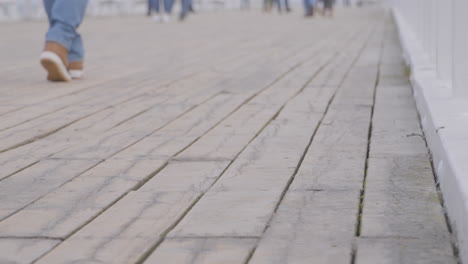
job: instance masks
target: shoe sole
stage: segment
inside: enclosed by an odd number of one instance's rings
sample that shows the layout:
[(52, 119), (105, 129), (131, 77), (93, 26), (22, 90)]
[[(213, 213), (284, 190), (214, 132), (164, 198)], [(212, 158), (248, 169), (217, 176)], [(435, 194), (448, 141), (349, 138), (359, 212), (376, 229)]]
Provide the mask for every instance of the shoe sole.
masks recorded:
[(69, 70), (69, 74), (72, 79), (82, 79), (84, 74), (83, 70)]
[(71, 77), (66, 68), (66, 67), (58, 55), (54, 53), (49, 51), (46, 51), (41, 54), (40, 59), (41, 65), (45, 68), (48, 73), (48, 75), (47, 79), (50, 81), (64, 81), (66, 82), (71, 81)]

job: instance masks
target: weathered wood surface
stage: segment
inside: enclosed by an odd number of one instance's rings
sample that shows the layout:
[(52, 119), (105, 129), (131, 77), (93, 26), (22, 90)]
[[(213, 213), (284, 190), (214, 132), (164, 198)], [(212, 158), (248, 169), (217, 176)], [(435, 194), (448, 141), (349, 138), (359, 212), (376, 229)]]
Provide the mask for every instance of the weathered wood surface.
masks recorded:
[(186, 23), (156, 25), (141, 17), (88, 19), (82, 28), (88, 49), (86, 79), (68, 84), (47, 83), (35, 59), (41, 45), (32, 50), (30, 39), (41, 39), (46, 23), (27, 23), (0, 25), (0, 35), (11, 36), (9, 41), (0, 43), (1, 50), (24, 50), (0, 54), (0, 263), (233, 263), (443, 263), (456, 263), (452, 242), (436, 187), (428, 153), (405, 73), (393, 23), (381, 8), (339, 10), (334, 20), (320, 18), (305, 20), (297, 14), (281, 16), (233, 12), (195, 16)]

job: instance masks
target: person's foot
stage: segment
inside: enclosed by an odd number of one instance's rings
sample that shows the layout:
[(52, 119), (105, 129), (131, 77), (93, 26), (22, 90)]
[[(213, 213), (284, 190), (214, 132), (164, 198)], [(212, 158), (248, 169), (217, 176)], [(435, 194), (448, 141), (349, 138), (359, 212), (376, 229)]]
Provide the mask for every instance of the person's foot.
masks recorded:
[(158, 14), (156, 13), (152, 15), (152, 17), (153, 21), (158, 23), (161, 22), (161, 16)]
[(171, 19), (169, 14), (163, 14), (162, 19), (162, 20), (164, 23), (168, 23), (172, 20)]
[(40, 56), (40, 61), (41, 65), (45, 68), (48, 73), (47, 80), (52, 81), (70, 81), (71, 77), (67, 70), (68, 64), (67, 58), (68, 52), (66, 48), (62, 45), (58, 43), (54, 42), (46, 42), (44, 50)]
[(182, 21), (186, 19), (187, 15), (186, 13), (181, 13), (179, 17), (179, 21)]
[(83, 76), (84, 72), (83, 61), (77, 61), (75, 62), (70, 62), (68, 67), (68, 71), (72, 79), (81, 79)]

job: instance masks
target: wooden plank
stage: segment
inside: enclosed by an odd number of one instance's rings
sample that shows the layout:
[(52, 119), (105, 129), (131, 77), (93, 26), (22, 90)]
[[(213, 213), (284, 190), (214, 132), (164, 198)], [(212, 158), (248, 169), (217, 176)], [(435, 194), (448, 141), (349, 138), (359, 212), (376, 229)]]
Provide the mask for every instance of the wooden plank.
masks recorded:
[[(284, 105), (285, 101), (299, 93), (312, 77), (326, 61), (327, 57), (321, 56), (313, 60), (314, 65), (310, 62), (297, 69), (285, 78), (276, 83), (270, 88), (261, 93), (249, 102), (231, 117), (227, 119), (188, 149), (175, 158), (183, 160), (186, 159), (190, 160), (203, 159), (228, 159), (232, 160), (242, 149), (277, 113)], [(307, 89), (307, 92), (302, 93), (300, 97), (307, 98), (314, 98), (313, 101), (303, 102), (299, 102), (298, 104), (310, 109), (296, 109), (297, 112), (305, 111), (316, 112), (324, 111), (326, 99), (330, 97), (334, 90), (326, 87), (325, 88)], [(290, 113), (292, 118), (301, 114)]]
[(344, 81), (322, 122), (316, 134), (302, 165), (291, 186), (291, 190), (361, 190), (364, 175), (368, 144), (368, 136), (371, 117), (374, 90), (369, 88), (376, 81), (377, 72), (373, 70), (352, 69)]
[[(180, 104), (180, 99), (176, 102), (169, 102), (161, 104), (154, 108), (135, 118), (121, 126), (117, 127), (99, 135), (90, 138), (80, 145), (75, 146), (54, 155), (53, 158), (79, 158), (83, 159), (102, 158), (107, 158), (117, 153), (156, 131), (181, 116), (187, 111), (196, 106), (203, 101), (209, 99), (213, 95), (208, 93), (205, 98), (199, 98), (200, 101), (194, 99), (184, 104)], [(151, 120), (149, 124), (147, 120)]]
[(453, 256), (453, 252), (451, 244), (447, 241), (440, 241), (436, 244), (429, 240), (422, 240), (406, 238), (371, 238), (369, 239), (363, 239), (359, 241), (359, 246), (357, 251), (356, 262), (358, 264), (369, 264), (378, 262), (384, 264), (396, 263), (407, 264), (421, 264), (425, 263), (444, 264), (453, 264), (457, 263)]
[(0, 238), (0, 263), (10, 264), (11, 263), (31, 263), (40, 257), (55, 246), (60, 242), (59, 240), (45, 239), (20, 239), (10, 238), (8, 239)]
[(351, 260), (352, 242), (354, 238), (354, 231), (357, 220), (356, 215), (358, 208), (359, 191), (292, 191), (287, 193), (265, 234), (261, 239), (253, 256), (249, 263), (255, 264), (259, 263), (299, 263), (349, 263)]
[[(409, 85), (396, 89), (384, 90), (388, 87), (379, 87), (378, 92), (374, 117), (375, 122), (371, 139), (369, 166), (366, 187), (362, 234), (371, 237), (387, 237), (398, 236), (418, 238), (434, 237), (434, 245), (442, 241), (447, 241), (449, 236), (437, 190), (435, 186), (433, 173), (422, 132), (418, 124), (415, 106), (411, 100), (400, 100), (401, 89), (410, 90)], [(399, 111), (392, 112), (395, 104), (400, 105)]]
[(7, 178), (0, 182), (0, 220), (19, 210), (38, 199), (69, 181), (88, 169), (94, 166), (97, 162), (92, 160), (45, 160), (40, 162), (36, 165), (28, 168), (20, 172), (14, 177)]
[[(285, 119), (273, 121), (241, 154), (223, 176), (197, 204), (173, 231), (168, 235), (172, 237), (187, 236), (260, 236), (283, 190), (298, 164), (307, 145), (311, 135), (320, 118), (320, 115), (309, 115), (309, 119), (305, 122), (302, 120), (297, 122)], [(230, 210), (225, 210), (227, 204)], [(291, 106), (295, 105), (293, 100)]]
[(401, 86), (379, 86), (379, 92), (376, 99), (376, 103), (375, 116), (379, 118), (375, 120), (375, 129), (373, 129), (373, 143), (371, 146), (371, 156), (379, 157), (385, 157), (397, 155), (415, 155), (428, 157), (428, 152), (419, 123), (415, 105), (411, 95), (411, 88), (407, 85)]
[(393, 237), (397, 236), (426, 239), (431, 238), (435, 245), (440, 241), (448, 241), (450, 236), (448, 232), (440, 201), (436, 190), (431, 166), (427, 157), (412, 157), (404, 156), (394, 157), (369, 159), (370, 165), (367, 180), (362, 225), (362, 235), (372, 237)]
[(75, 261), (99, 261), (117, 263), (134, 263), (159, 240), (166, 230), (172, 226), (195, 202), (203, 192), (207, 190), (222, 172), (227, 164), (226, 162), (176, 162), (171, 164), (144, 185), (137, 191), (129, 194), (89, 224), (61, 244), (37, 263), (67, 263)]
[(156, 251), (152, 253), (144, 263), (149, 264), (163, 263), (192, 264), (217, 264), (221, 263), (228, 264), (244, 264), (255, 245), (256, 239), (250, 239), (210, 238), (196, 238), (194, 239), (170, 239), (166, 240), (160, 245)]
[[(415, 105), (411, 98), (411, 87), (407, 85), (386, 85), (379, 85), (377, 90), (367, 174), (364, 193), (361, 226), (361, 236), (367, 238), (358, 242), (356, 263), (370, 263), (376, 260), (383, 263), (450, 263), (456, 263), (451, 244), (451, 236), (448, 230), (443, 210), (435, 184), (433, 172), (422, 132), (419, 126)], [(381, 66), (383, 80), (394, 75), (393, 70)], [(406, 79), (403, 74), (398, 74), (402, 80)], [(389, 51), (384, 48), (384, 54)], [(382, 56), (388, 60), (389, 56)], [(385, 46), (389, 46), (387, 40)]]
[(157, 242), (160, 237), (193, 203), (198, 197), (200, 193), (186, 192), (146, 192), (144, 196), (130, 193), (123, 202), (112, 207), (86, 227), (65, 241), (37, 262), (41, 264), (84, 262), (127, 263), (135, 263), (153, 245)]
[[(132, 98), (132, 93), (125, 92), (120, 89), (118, 94), (110, 98), (103, 98), (99, 97), (96, 99), (87, 100), (77, 105), (63, 109), (63, 111), (59, 111), (31, 121), (15, 127), (0, 132), (0, 137), (2, 140), (3, 144), (0, 144), (0, 149), (7, 149), (31, 140), (49, 135), (91, 114), (99, 112), (111, 106), (114, 101), (116, 108), (123, 102), (127, 101)], [(154, 96), (153, 104), (157, 105), (165, 101), (165, 97), (156, 92), (152, 94), (146, 94), (145, 97)], [(16, 119), (18, 113), (14, 113), (13, 119)], [(192, 93), (187, 93), (182, 96), (190, 96)], [(176, 103), (169, 100), (167, 103)], [(197, 89), (192, 89), (194, 94)], [(177, 91), (182, 89), (173, 89)], [(156, 110), (161, 111), (161, 108)], [(174, 101), (175, 97), (171, 100)]]
[(164, 157), (169, 158), (176, 154), (191, 144), (208, 131), (215, 126), (238, 107), (246, 100), (245, 96), (234, 95), (226, 93), (223, 93), (216, 96), (212, 99), (189, 112), (168, 125), (127, 149), (116, 155), (115, 159), (144, 158), (157, 158)]
[(78, 228), (86, 224), (91, 219), (109, 207), (113, 203), (159, 171), (165, 164), (165, 160), (141, 160), (125, 161), (108, 160), (68, 182), (56, 190), (51, 192), (8, 218), (0, 222), (0, 237), (36, 237), (65, 238)]

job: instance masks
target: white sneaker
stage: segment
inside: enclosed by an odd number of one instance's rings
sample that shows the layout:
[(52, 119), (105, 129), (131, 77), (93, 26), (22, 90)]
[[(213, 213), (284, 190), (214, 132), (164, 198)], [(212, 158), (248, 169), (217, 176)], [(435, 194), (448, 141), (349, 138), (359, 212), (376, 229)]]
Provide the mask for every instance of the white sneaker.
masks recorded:
[(163, 14), (162, 19), (163, 22), (165, 23), (169, 23), (171, 20), (171, 18), (169, 14)]
[(82, 70), (69, 70), (69, 74), (72, 79), (82, 79), (84, 74), (84, 71)]
[(153, 14), (152, 18), (154, 22), (158, 22), (157, 23), (161, 22), (161, 16), (158, 14)]
[(49, 51), (45, 51), (41, 53), (40, 57), (40, 61), (41, 63), (48, 73), (48, 75), (47, 79), (50, 81), (71, 81), (72, 78), (68, 72), (66, 67), (64, 63), (61, 59), (56, 53)]

